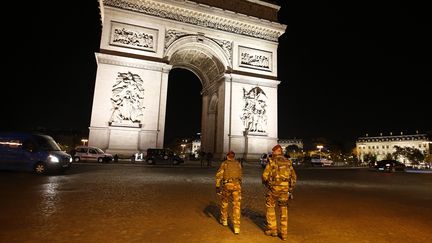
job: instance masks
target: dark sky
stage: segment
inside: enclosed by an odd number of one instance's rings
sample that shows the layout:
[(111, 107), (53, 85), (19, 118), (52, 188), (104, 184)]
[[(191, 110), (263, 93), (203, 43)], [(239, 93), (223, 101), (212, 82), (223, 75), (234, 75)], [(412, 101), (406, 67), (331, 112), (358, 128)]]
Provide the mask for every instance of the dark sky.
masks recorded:
[[(333, 1), (314, 0), (310, 1), (283, 1), (279, 20), (288, 25), (287, 31), (280, 39), (278, 58), (279, 78), (282, 82), (279, 86), (279, 138), (306, 138), (323, 137), (333, 141), (349, 142), (366, 133), (377, 135), (381, 133), (395, 132), (414, 133), (417, 129), (421, 132), (432, 130), (431, 111), (432, 52), (431, 23), (429, 9), (424, 1)], [(7, 70), (3, 76), (1, 109), (2, 113), (1, 130), (24, 129), (43, 127), (50, 129), (67, 129), (88, 131), (90, 120), (96, 70), (94, 52), (99, 51), (100, 31), (97, 1), (87, 0), (77, 1), (60, 1), (55, 4), (44, 2), (33, 7), (32, 19), (21, 25), (8, 28), (3, 36), (14, 45), (3, 45), (4, 51), (8, 53)], [(174, 137), (177, 131), (192, 133), (199, 131), (200, 108), (199, 83), (194, 81), (187, 87), (176, 86), (170, 82), (170, 87), (183, 88), (182, 92), (169, 91), (167, 131)], [(191, 98), (190, 113), (178, 118), (176, 105), (181, 100), (180, 96)], [(169, 79), (190, 79), (188, 72), (176, 71)], [(176, 117), (173, 123), (170, 117)]]
[(432, 28), (430, 16), (427, 12), (427, 6), (419, 1), (286, 1), (280, 12), (282, 21), (289, 25), (287, 31), (280, 41), (279, 58), (279, 68), (286, 69), (279, 72), (279, 78), (282, 82), (279, 92), (279, 136), (316, 137), (322, 136), (334, 140), (348, 141), (365, 134), (376, 135), (380, 133), (398, 132), (411, 133), (431, 130), (431, 88), (432, 74), (431, 47), (432, 39), (430, 35)]

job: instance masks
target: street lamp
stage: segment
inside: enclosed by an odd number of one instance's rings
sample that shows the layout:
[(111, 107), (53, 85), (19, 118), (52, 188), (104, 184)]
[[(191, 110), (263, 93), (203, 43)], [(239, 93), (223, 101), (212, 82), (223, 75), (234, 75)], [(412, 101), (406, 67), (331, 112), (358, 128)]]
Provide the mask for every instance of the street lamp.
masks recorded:
[(81, 141), (83, 144), (84, 147), (88, 141), (88, 139), (81, 139)]
[(323, 147), (322, 145), (317, 145), (317, 149), (319, 150), (319, 156), (321, 162), (321, 151)]

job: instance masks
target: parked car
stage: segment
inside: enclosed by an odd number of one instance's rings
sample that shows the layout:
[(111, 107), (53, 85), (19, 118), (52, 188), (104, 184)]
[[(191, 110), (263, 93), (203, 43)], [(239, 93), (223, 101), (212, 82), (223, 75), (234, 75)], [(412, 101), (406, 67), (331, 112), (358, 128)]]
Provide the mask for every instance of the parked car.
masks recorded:
[(402, 163), (398, 161), (394, 160), (382, 160), (377, 162), (375, 167), (377, 171), (390, 172), (401, 171), (405, 171), (405, 167), (407, 167)]
[(301, 164), (301, 161), (297, 158), (290, 158), (291, 161), (293, 166), (297, 166)]
[(368, 167), (371, 168), (376, 168), (377, 162), (375, 161), (371, 161), (367, 163)]
[(170, 164), (177, 165), (181, 163), (184, 163), (184, 159), (179, 156), (171, 150), (169, 149), (163, 149), (149, 148), (145, 157), (145, 161), (149, 164)]
[(67, 170), (71, 167), (72, 157), (61, 149), (52, 137), (44, 134), (32, 133), (0, 133), (0, 169), (6, 170), (23, 171), (32, 171), (37, 174), (44, 174), (48, 172), (63, 172)]
[(101, 149), (97, 147), (87, 146), (78, 146), (74, 148), (73, 158), (75, 162), (84, 161), (96, 161), (100, 163), (105, 162), (112, 162), (114, 158), (112, 154), (106, 153)]
[(413, 165), (412, 166), (413, 169), (419, 169), (421, 170), (424, 169), (422, 170), (427, 169), (431, 169), (431, 167), (432, 169), (431, 164), (424, 162), (420, 162), (420, 163)]
[(315, 157), (311, 157), (311, 165), (314, 166), (331, 166), (333, 165), (333, 161), (324, 157), (314, 156)]

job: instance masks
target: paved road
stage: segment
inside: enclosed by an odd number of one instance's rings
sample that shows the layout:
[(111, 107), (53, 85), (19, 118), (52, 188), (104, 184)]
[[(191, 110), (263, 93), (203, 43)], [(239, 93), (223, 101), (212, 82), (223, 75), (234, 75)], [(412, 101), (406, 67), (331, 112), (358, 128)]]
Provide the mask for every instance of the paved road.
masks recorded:
[[(278, 238), (267, 237), (263, 233), (265, 208), (264, 201), (264, 189), (260, 180), (262, 169), (256, 165), (245, 164), (242, 207), (242, 222), (240, 235), (234, 235), (231, 230), (218, 224), (218, 199), (215, 194), (214, 179), (216, 167), (208, 168), (189, 163), (179, 166), (150, 166), (142, 164), (83, 164), (77, 164), (64, 175), (37, 176), (32, 174), (0, 171), (0, 223), (0, 242), (183, 242), (283, 242)], [(432, 174), (396, 173), (379, 173), (361, 169), (299, 169), (297, 171), (299, 179), (294, 198), (290, 205), (289, 226), (289, 242), (429, 242), (432, 237)]]

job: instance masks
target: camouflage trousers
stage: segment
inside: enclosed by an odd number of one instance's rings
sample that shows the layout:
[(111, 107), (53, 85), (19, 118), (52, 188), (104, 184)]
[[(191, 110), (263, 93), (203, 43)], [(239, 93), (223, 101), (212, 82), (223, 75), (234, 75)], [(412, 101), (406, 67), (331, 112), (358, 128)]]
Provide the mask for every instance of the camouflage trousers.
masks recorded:
[(266, 209), (267, 209), (266, 213), (267, 229), (273, 231), (277, 231), (277, 222), (275, 209), (277, 201), (279, 207), (280, 213), (280, 231), (281, 235), (287, 235), (288, 225), (288, 187), (276, 186), (267, 191), (266, 198)]
[(241, 185), (238, 183), (227, 183), (222, 186), (221, 202), (220, 209), (221, 216), (220, 220), (223, 224), (223, 222), (227, 222), (228, 216), (228, 208), (230, 200), (232, 200), (232, 217), (234, 230), (239, 230), (240, 228), (241, 201)]

